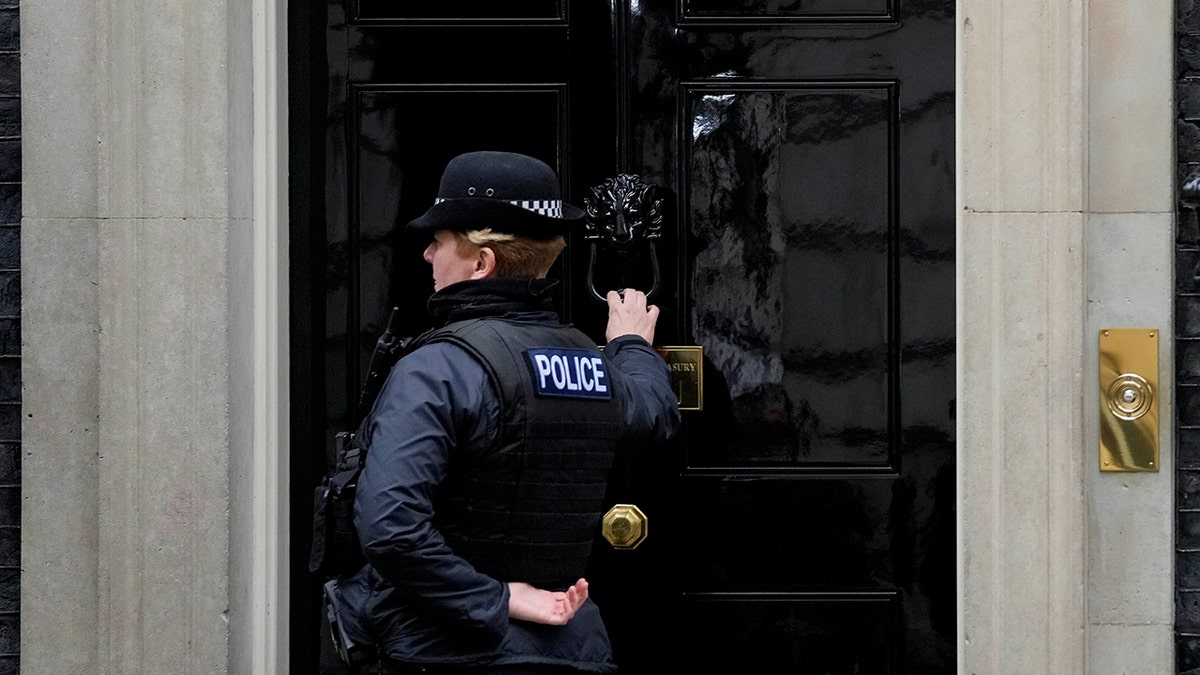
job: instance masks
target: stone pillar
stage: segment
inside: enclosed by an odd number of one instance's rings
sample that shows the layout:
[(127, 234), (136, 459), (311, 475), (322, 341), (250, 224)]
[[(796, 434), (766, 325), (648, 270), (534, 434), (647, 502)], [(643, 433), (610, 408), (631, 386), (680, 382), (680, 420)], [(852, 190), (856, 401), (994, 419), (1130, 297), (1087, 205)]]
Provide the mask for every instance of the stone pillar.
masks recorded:
[[(1174, 3), (1131, 3), (1120, 0), (1090, 0), (1087, 18), (1087, 151), (1086, 276), (1084, 420), (1084, 469), (1088, 527), (1087, 568), (1088, 665), (1093, 673), (1174, 672), (1174, 433), (1173, 291), (1175, 194)], [(1098, 330), (1112, 327), (1147, 327), (1159, 329), (1160, 467), (1157, 473), (1131, 474), (1100, 473), (1096, 468), (1099, 439)]]
[(97, 5), (53, 0), (22, 6), (23, 162), (22, 274), (24, 447), (22, 487), (22, 664), (26, 672), (99, 673), (99, 422), (99, 269), (97, 163)]
[(969, 0), (959, 4), (960, 51), (959, 76), (958, 368), (960, 672), (1083, 672), (1085, 563), (1083, 477), (1086, 467), (1082, 430), (1083, 340), (1083, 0), (1022, 0), (1000, 3)]
[(24, 230), (23, 235), (25, 454), (23, 521), (22, 661), (27, 673), (155, 673), (286, 672), (285, 623), (279, 600), (285, 593), (286, 513), (278, 500), (280, 446), (278, 401), (287, 394), (278, 365), (286, 362), (285, 332), (285, 249), (277, 236), (279, 177), (286, 175), (286, 155), (279, 152), (281, 86), (275, 68), (287, 55), (277, 28), (286, 14), (271, 0), (103, 0), (93, 3), (48, 0), (23, 7)]
[(1101, 327), (1156, 327), (1171, 333), (1171, 4), (1130, 6), (1115, 0), (1017, 0), (1002, 3), (968, 0), (959, 3), (958, 398), (959, 422), (960, 672), (1170, 672), (1173, 668), (1171, 645), (1171, 340), (1161, 341), (1162, 461), (1159, 473), (1135, 476), (1098, 473), (1097, 330)]

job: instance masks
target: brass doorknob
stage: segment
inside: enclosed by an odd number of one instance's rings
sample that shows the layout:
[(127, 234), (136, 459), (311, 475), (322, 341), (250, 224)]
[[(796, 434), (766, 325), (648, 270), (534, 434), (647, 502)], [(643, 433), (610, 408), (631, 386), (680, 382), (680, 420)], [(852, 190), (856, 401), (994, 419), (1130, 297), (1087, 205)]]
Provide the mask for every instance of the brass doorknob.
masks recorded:
[(628, 504), (616, 504), (602, 517), (602, 533), (605, 539), (616, 549), (634, 549), (646, 539), (648, 532), (648, 520), (646, 516), (636, 505)]

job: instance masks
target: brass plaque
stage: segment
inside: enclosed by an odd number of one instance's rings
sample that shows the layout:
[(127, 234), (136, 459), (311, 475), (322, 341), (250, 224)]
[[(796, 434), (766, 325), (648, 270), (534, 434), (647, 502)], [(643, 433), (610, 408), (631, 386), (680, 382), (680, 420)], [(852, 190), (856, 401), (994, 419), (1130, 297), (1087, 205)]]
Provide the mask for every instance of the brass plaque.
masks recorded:
[(680, 410), (701, 411), (703, 406), (703, 354), (701, 346), (665, 346), (656, 348), (667, 362), (670, 370), (671, 386), (676, 395)]
[(1100, 471), (1131, 472), (1158, 472), (1159, 466), (1158, 329), (1102, 329), (1099, 335), (1099, 381)]

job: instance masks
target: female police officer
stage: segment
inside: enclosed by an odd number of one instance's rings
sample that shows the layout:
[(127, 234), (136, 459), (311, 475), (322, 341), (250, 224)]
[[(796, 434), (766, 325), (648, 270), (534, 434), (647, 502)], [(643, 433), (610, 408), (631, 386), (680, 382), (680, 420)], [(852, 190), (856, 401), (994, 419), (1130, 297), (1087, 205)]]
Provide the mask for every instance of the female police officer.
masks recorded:
[(352, 634), (377, 646), (383, 673), (510, 673), (612, 672), (615, 668), (605, 627), (582, 579), (615, 451), (662, 442), (678, 428), (679, 415), (665, 363), (650, 347), (658, 314), (641, 292), (609, 293), (608, 343), (603, 353), (581, 332), (562, 323), (552, 307), (546, 273), (565, 245), (563, 235), (583, 218), (580, 209), (562, 203), (554, 171), (536, 159), (511, 153), (477, 152), (459, 156), (446, 166), (435, 205), (407, 228), (433, 238), (423, 256), (432, 267), (435, 292), (428, 303), (437, 327), (394, 367), (362, 429), (368, 458), (358, 486), (354, 519), (369, 565), (342, 585), (342, 613)]

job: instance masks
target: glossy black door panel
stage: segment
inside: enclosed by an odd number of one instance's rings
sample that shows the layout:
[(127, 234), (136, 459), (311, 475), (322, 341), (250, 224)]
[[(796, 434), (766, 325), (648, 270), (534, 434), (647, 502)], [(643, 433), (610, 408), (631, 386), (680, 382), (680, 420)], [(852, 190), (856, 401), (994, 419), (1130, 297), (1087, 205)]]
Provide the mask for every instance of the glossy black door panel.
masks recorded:
[(682, 659), (688, 672), (749, 673), (864, 673), (881, 674), (904, 672), (898, 647), (902, 633), (902, 605), (897, 593), (829, 594), (805, 593), (777, 594), (714, 594), (689, 596), (686, 606), (685, 646)]
[[(953, 669), (954, 570), (953, 389), (953, 3), (945, 2), (780, 3), (752, 0), (682, 0), (678, 3), (633, 2), (627, 15), (628, 164), (674, 192), (679, 207), (675, 314), (659, 332), (667, 343), (703, 345), (706, 355), (704, 413), (689, 415), (673, 471), (652, 460), (628, 466), (629, 500), (643, 506), (670, 562), (632, 561), (630, 586), (643, 594), (676, 581), (683, 601), (666, 598), (688, 621), (678, 631), (687, 645), (685, 664), (715, 664), (729, 672), (947, 672)], [(752, 594), (830, 593), (824, 601), (805, 606), (803, 621), (783, 611), (769, 620), (752, 619)], [(704, 632), (692, 619), (696, 599), (714, 594), (744, 599), (725, 631)], [(846, 622), (853, 593), (879, 594), (893, 610)], [(757, 651), (725, 638), (748, 624), (768, 636), (772, 656), (756, 661)], [(635, 673), (669, 669), (669, 655), (634, 651), (625, 659)], [(656, 632), (633, 611), (618, 622), (633, 627), (626, 643)], [(718, 608), (704, 618), (721, 622)]]
[(440, 23), (463, 24), (467, 23), (502, 24), (537, 22), (560, 22), (565, 20), (565, 8), (563, 0), (510, 0), (506, 2), (497, 2), (493, 0), (445, 0), (437, 2), (399, 2), (395, 0), (347, 0), (352, 6), (352, 16), (356, 22), (384, 22), (397, 25), (408, 23)]
[[(425, 242), (395, 236), (396, 229), (428, 207), (444, 162), (467, 149), (513, 150), (538, 156), (558, 169), (568, 201), (580, 206), (589, 187), (624, 172), (659, 186), (664, 202), (658, 343), (704, 347), (704, 410), (686, 413), (682, 434), (666, 448), (617, 459), (607, 500), (635, 504), (649, 517), (649, 537), (635, 551), (616, 551), (599, 537), (588, 575), (624, 672), (950, 672), (954, 665), (954, 264), (953, 3), (948, 0), (661, 0), (398, 3), (376, 0), (294, 0), (293, 54), (293, 382), (302, 386), (293, 403), (294, 550), (293, 671), (339, 673), (335, 664), (318, 665), (315, 586), (303, 576), (311, 492), (335, 431), (354, 425), (361, 374), (390, 306), (402, 307), (402, 333), (414, 334), (428, 326), (429, 269), (419, 258)], [(567, 318), (601, 343), (606, 312), (586, 287), (588, 244), (575, 235), (554, 274), (564, 279), (558, 301)], [(648, 283), (649, 259), (638, 252), (628, 270), (604, 260), (603, 283)]]
[(733, 404), (729, 443), (689, 446), (688, 467), (765, 465), (892, 468), (897, 430), (893, 387), (899, 376), (892, 349), (896, 226), (891, 206), (896, 122), (894, 83), (815, 84), (811, 83), (705, 83), (682, 83), (685, 113), (693, 122), (683, 150), (682, 192), (686, 195), (692, 290), (691, 334), (721, 374)]
[(744, 21), (748, 22), (773, 23), (807, 22), (824, 20), (837, 21), (857, 20), (862, 21), (882, 21), (891, 19), (894, 4), (898, 0), (680, 0), (682, 22), (693, 20)]
[(565, 117), (566, 85), (351, 85), (349, 96), (352, 137), (349, 182), (354, 198), (349, 210), (348, 240), (357, 257), (349, 272), (358, 278), (351, 285), (357, 289), (359, 370), (350, 373), (348, 386), (356, 387), (392, 305), (402, 308), (407, 334), (424, 328), (424, 305), (431, 282), (430, 270), (420, 257), (425, 241), (410, 241), (395, 233), (430, 206), (430, 195), (436, 194), (438, 175), (427, 167), (442, 166), (455, 155), (476, 147), (519, 151), (541, 157), (562, 170), (566, 160), (560, 147)]
[(760, 591), (800, 586), (812, 588), (870, 588), (896, 580), (887, 558), (894, 542), (892, 534), (876, 522), (891, 511), (894, 499), (888, 482), (741, 480), (716, 480), (699, 478), (686, 481), (677, 498), (684, 503), (704, 505), (700, 511), (683, 514), (678, 523), (681, 570), (687, 590), (698, 592)]

